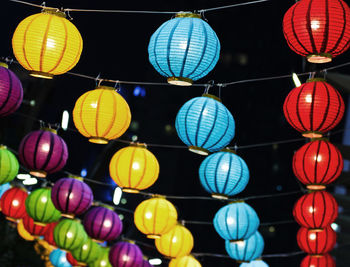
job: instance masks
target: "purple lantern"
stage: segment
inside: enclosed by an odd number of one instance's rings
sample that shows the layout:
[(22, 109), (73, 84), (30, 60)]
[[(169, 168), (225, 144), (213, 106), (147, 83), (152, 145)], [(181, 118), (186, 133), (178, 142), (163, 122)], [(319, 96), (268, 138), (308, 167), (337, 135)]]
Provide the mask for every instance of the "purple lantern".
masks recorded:
[(155, 267), (148, 262), (150, 261), (145, 260), (144, 259), (141, 265), (141, 267)]
[(10, 70), (8, 68), (7, 64), (3, 63), (0, 63), (0, 116), (6, 116), (14, 112), (18, 109), (22, 102), (23, 98), (23, 92), (22, 85), (20, 81), (16, 75)]
[(68, 156), (68, 152), (66, 144), (62, 138), (57, 135), (55, 130), (46, 128), (44, 128), (41, 130), (31, 132), (24, 137), (20, 144), (19, 151), (19, 160), (23, 163), (25, 167), (29, 169), (31, 174), (38, 177), (44, 177), (48, 174), (56, 172), (63, 168), (66, 163)]
[(122, 231), (123, 227), (122, 222), (119, 217), (118, 214), (109, 208), (103, 207), (95, 207), (89, 211), (85, 216), (83, 222), (84, 227), (87, 233), (90, 237), (96, 241), (101, 243), (104, 241), (110, 241), (114, 240), (119, 237)]
[(52, 188), (51, 194), (51, 198), (56, 208), (62, 212), (62, 216), (70, 218), (74, 218), (75, 215), (80, 215), (89, 209), (92, 204), (93, 199), (93, 195), (92, 191), (88, 185), (77, 178), (62, 178), (57, 181)]
[(142, 266), (143, 262), (143, 255), (140, 249), (137, 245), (131, 243), (125, 242), (118, 242), (111, 247), (109, 254), (109, 260), (113, 267), (121, 267), (119, 266), (128, 267), (137, 267)]

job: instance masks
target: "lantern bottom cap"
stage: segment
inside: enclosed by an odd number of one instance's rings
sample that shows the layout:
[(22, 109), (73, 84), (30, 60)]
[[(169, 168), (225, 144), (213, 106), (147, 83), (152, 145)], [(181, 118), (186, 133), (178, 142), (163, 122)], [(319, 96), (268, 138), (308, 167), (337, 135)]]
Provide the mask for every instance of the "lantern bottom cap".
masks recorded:
[(322, 228), (312, 228), (308, 230), (315, 232), (321, 232), (325, 230)]
[(223, 194), (218, 193), (214, 193), (210, 196), (212, 196), (212, 198), (220, 199), (224, 199), (225, 200), (229, 198), (228, 196)]
[(320, 53), (318, 54), (312, 54), (307, 56), (307, 60), (311, 63), (321, 64), (324, 63), (328, 63), (332, 61), (332, 55), (328, 53)]
[(75, 218), (75, 214), (69, 213), (61, 213), (61, 216), (66, 218), (73, 219)]
[(39, 170), (31, 170), (30, 173), (31, 174), (37, 177), (44, 178), (48, 175), (47, 174), (45, 171)]
[(87, 264), (79, 261), (77, 261), (78, 265), (75, 266), (87, 266)]
[(6, 219), (9, 221), (16, 223), (18, 223), (20, 219), (15, 218), (6, 216)]
[(138, 193), (141, 192), (137, 189), (129, 188), (124, 188), (126, 187), (122, 188), (122, 191), (128, 193)]
[(189, 151), (202, 155), (209, 155), (210, 152), (207, 150), (203, 148), (195, 146), (191, 146), (187, 149), (189, 149)]
[(193, 82), (191, 79), (183, 77), (169, 77), (167, 80), (168, 83), (173, 85), (182, 86), (190, 86), (194, 83)]
[(97, 144), (107, 144), (109, 140), (102, 137), (90, 137), (89, 140), (89, 142)]
[(53, 74), (37, 71), (32, 71), (31, 70), (30, 75), (37, 78), (49, 79), (53, 79), (54, 75)]
[(100, 243), (101, 244), (105, 242), (102, 240), (97, 239), (93, 238), (92, 239), (93, 241), (97, 243)]
[(322, 184), (310, 184), (306, 186), (307, 188), (307, 189), (315, 191), (323, 190), (326, 189), (326, 186)]
[(244, 239), (239, 239), (237, 240), (230, 240), (230, 243), (238, 244), (239, 243), (244, 242)]
[(34, 221), (34, 224), (40, 226), (45, 226), (48, 224), (43, 222)]
[(160, 237), (160, 235), (153, 234), (149, 234), (148, 236), (147, 234), (147, 238), (152, 239), (159, 239)]
[(321, 138), (323, 135), (323, 133), (315, 131), (305, 131), (307, 132), (303, 132), (302, 135), (303, 137), (312, 138)]

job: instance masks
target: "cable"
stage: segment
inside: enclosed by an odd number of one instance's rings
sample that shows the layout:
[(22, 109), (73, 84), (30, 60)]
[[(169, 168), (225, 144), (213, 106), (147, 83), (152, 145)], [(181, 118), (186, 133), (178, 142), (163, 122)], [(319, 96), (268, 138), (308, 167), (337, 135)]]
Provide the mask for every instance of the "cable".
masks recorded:
[[(267, 254), (260, 256), (263, 258), (270, 258), (287, 257), (291, 257), (296, 256), (301, 254), (305, 254), (306, 253), (302, 251), (298, 251), (298, 252), (285, 253), (273, 254)], [(228, 258), (234, 260), (229, 256), (224, 254), (206, 253), (190, 253), (193, 255), (197, 257), (209, 257), (224, 258)]]
[(272, 0), (258, 0), (256, 1), (246, 2), (237, 4), (227, 5), (228, 6), (223, 6), (212, 8), (205, 9), (199, 10), (200, 14), (202, 12), (207, 12), (220, 10), (225, 9), (241, 6), (243, 6), (255, 4), (264, 2), (268, 2)]

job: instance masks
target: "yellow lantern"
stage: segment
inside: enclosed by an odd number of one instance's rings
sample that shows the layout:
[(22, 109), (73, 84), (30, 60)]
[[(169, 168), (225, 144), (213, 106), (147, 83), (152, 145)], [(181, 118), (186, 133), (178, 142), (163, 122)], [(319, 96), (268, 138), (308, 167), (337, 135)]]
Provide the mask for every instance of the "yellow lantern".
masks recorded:
[(155, 156), (147, 149), (145, 144), (132, 144), (132, 145), (119, 150), (112, 158), (109, 165), (110, 175), (117, 185), (123, 189), (123, 191), (131, 193), (136, 193), (149, 187), (153, 185), (158, 178), (159, 172), (159, 164)]
[(45, 8), (40, 13), (29, 16), (19, 23), (13, 35), (12, 44), (14, 55), (19, 62), (25, 69), (29, 70), (31, 75), (37, 77), (51, 79), (55, 75), (63, 74), (73, 68), (78, 63), (82, 51), (83, 43), (82, 38), (78, 30), (70, 21), (66, 19), (65, 13), (53, 8)]
[(189, 255), (193, 247), (194, 243), (193, 237), (190, 231), (185, 227), (179, 224), (174, 227), (167, 233), (163, 235), (158, 239), (155, 240), (155, 244), (157, 249), (160, 253), (164, 255), (172, 258), (176, 258), (184, 256)]
[(73, 110), (73, 118), (75, 126), (82, 135), (89, 138), (89, 141), (93, 143), (103, 144), (107, 144), (109, 140), (115, 139), (121, 136), (129, 127), (131, 119), (131, 115), (129, 105), (122, 96), (115, 91), (115, 88), (106, 86), (100, 86), (93, 90), (89, 91), (79, 97)]
[(35, 239), (35, 237), (30, 234), (24, 227), (22, 219), (21, 218), (17, 224), (17, 230), (19, 235), (25, 240), (30, 241), (34, 241)]
[(173, 259), (169, 262), (169, 267), (201, 267), (201, 266), (200, 262), (193, 257), (194, 256), (188, 255), (190, 256), (184, 256), (179, 258)]
[(137, 228), (149, 238), (155, 239), (168, 232), (176, 225), (177, 221), (177, 212), (175, 208), (172, 203), (161, 197), (156, 197), (144, 201), (139, 204), (136, 209), (134, 215), (134, 221)]

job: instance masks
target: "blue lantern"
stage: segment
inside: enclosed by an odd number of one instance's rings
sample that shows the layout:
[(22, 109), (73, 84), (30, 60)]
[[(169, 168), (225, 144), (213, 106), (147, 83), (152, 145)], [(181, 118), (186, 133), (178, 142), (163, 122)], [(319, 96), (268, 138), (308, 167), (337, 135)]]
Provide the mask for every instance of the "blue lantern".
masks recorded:
[(231, 242), (227, 240), (226, 239), (225, 244), (226, 250), (230, 257), (240, 262), (250, 262), (260, 257), (263, 251), (264, 247), (264, 240), (260, 233), (257, 230), (251, 237), (245, 240), (236, 242)]
[(226, 199), (230, 196), (236, 195), (244, 190), (249, 180), (249, 171), (247, 166), (244, 160), (238, 156), (233, 153), (233, 151), (227, 149), (222, 152), (215, 153), (207, 157), (202, 163), (199, 169), (199, 173), (200, 181), (202, 185), (207, 192), (211, 193), (213, 197)]
[(232, 115), (226, 107), (221, 102), (219, 98), (206, 94), (201, 97), (194, 98), (188, 101), (182, 106), (177, 115), (175, 124), (178, 136), (189, 148), (190, 151), (207, 156), (210, 152), (216, 152), (227, 146), (234, 137), (235, 129), (235, 123)]
[(250, 237), (256, 232), (259, 226), (260, 222), (258, 217), (254, 209), (247, 204), (242, 201), (238, 201), (227, 205), (221, 208), (216, 214), (214, 218), (214, 227), (217, 232), (223, 239), (228, 240), (233, 242), (237, 241), (241, 241)]
[(11, 188), (11, 187), (9, 183), (5, 183), (5, 184), (0, 185), (0, 199), (1, 197), (7, 190)]
[(261, 260), (254, 260), (256, 261), (252, 261), (249, 263), (243, 263), (239, 266), (242, 267), (268, 267), (270, 266), (263, 261)]
[(58, 249), (51, 251), (49, 258), (53, 266), (54, 265), (56, 267), (72, 267), (72, 266), (68, 261), (66, 258), (66, 252), (62, 250)]
[(154, 68), (162, 75), (168, 78), (168, 82), (172, 84), (185, 86), (192, 85), (193, 82), (207, 75), (215, 66), (219, 58), (220, 52), (220, 43), (216, 34), (206, 21), (201, 19), (200, 15), (187, 12), (180, 12), (172, 19), (162, 24), (152, 36), (148, 47), (149, 59)]

